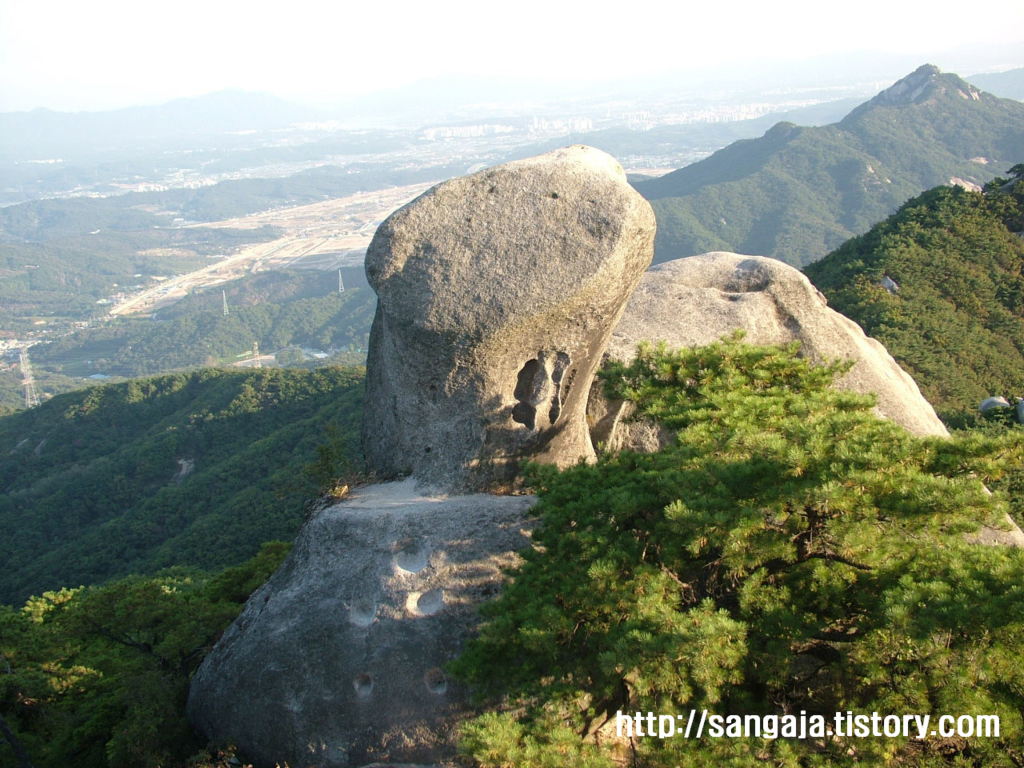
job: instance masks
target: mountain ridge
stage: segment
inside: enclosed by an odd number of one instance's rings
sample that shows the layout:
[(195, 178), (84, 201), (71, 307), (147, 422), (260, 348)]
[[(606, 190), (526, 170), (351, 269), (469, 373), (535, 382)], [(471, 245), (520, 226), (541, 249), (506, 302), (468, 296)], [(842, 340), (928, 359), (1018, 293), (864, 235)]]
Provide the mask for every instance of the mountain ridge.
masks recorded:
[(959, 179), (979, 186), (1024, 157), (1024, 105), (982, 92), (954, 74), (941, 72), (933, 65), (924, 65), (831, 125), (812, 128), (779, 123), (759, 138), (736, 142), (702, 161), (636, 186), (653, 204), (660, 222), (655, 262), (716, 250), (768, 255), (798, 266), (815, 261), (895, 210), (899, 205), (925, 189)]

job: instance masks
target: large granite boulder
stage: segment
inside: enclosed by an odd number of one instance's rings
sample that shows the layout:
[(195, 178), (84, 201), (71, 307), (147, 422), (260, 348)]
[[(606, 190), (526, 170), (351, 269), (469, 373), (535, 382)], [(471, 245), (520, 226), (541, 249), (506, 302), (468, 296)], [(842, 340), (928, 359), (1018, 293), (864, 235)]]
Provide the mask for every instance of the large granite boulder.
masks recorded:
[[(858, 324), (828, 307), (824, 296), (797, 270), (775, 259), (724, 252), (714, 252), (655, 265), (644, 275), (608, 345), (607, 356), (624, 361), (632, 360), (639, 341), (664, 341), (672, 347), (704, 346), (742, 328), (746, 333), (745, 341), (755, 344), (801, 343), (800, 354), (818, 363), (839, 359), (854, 361), (851, 370), (835, 383), (840, 389), (877, 395), (876, 413), (920, 436), (949, 436), (946, 429), (913, 380), (875, 339), (866, 336)], [(632, 418), (630, 403), (605, 401), (600, 386), (594, 384), (588, 408), (594, 442), (613, 450), (625, 448), (650, 452), (664, 446), (672, 435), (653, 422)], [(1009, 516), (999, 528), (985, 526), (967, 539), (985, 545), (1024, 547), (1024, 533)]]
[(381, 477), (410, 475), (427, 484), (458, 490), (498, 489), (514, 481), (519, 462), (525, 458), (565, 465), (594, 457), (585, 415), (588, 392), (608, 339), (642, 273), (652, 260), (655, 219), (649, 204), (628, 184), (621, 166), (609, 155), (589, 147), (575, 146), (442, 183), (392, 215), (379, 228), (366, 254), (366, 273), (379, 298), (369, 345), (363, 448), (369, 469)]
[(429, 763), (455, 755), (455, 727), (469, 712), (465, 687), (445, 677), (442, 666), (456, 656), (478, 622), (477, 605), (497, 592), (503, 580), (502, 568), (517, 563), (517, 553), (529, 545), (527, 516), (534, 497), (473, 495), (452, 498), (417, 492), (413, 480), (358, 488), (351, 498), (318, 513), (301, 532), (289, 557), (275, 575), (249, 599), (245, 608), (198, 671), (191, 684), (188, 709), (191, 722), (215, 741), (235, 743), (260, 768), (287, 764), (293, 768), (345, 768), (376, 763)]
[[(876, 413), (920, 436), (948, 436), (948, 432), (911, 377), (901, 368), (878, 341), (866, 336), (858, 324), (828, 307), (824, 296), (797, 270), (776, 259), (722, 252), (714, 252), (662, 263), (646, 271), (608, 345), (608, 356), (625, 361), (631, 360), (640, 341), (664, 341), (671, 347), (689, 347), (709, 344), (739, 329), (745, 330), (747, 343), (755, 344), (801, 343), (800, 354), (817, 363), (839, 359), (855, 361), (851, 370), (836, 382), (839, 388), (878, 395)], [(657, 449), (668, 436), (650, 424), (626, 420), (628, 407), (621, 403), (604, 403), (595, 386), (590, 407), (591, 421), (596, 425), (594, 438), (612, 448)]]

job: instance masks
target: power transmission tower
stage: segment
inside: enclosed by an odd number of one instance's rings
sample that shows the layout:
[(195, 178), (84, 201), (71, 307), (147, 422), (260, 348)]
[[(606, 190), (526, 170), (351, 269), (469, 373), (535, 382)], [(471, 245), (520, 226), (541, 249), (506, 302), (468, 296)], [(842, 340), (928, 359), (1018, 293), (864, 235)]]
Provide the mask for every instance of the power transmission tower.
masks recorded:
[(226, 291), (222, 291), (223, 309), (223, 315), (228, 317), (229, 313), (229, 309), (226, 297)]
[(344, 293), (345, 289), (341, 270), (339, 268), (338, 273), (338, 293)]
[(254, 368), (262, 368), (258, 346), (258, 342), (254, 340), (253, 348), (253, 352)]
[(19, 363), (23, 378), (24, 395), (26, 408), (31, 408), (39, 405), (39, 399), (36, 391), (28, 353), (27, 349), (21, 349)]

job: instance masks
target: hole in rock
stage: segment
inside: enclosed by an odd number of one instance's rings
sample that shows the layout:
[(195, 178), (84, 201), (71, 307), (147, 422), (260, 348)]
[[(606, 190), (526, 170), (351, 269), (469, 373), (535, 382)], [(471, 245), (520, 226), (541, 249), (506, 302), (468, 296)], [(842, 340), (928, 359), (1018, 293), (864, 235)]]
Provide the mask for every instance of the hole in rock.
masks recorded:
[(543, 380), (546, 376), (546, 372), (538, 359), (535, 358), (527, 361), (518, 374), (514, 395), (517, 402), (512, 411), (512, 419), (532, 430), (536, 427), (536, 406), (533, 401), (536, 390), (543, 385)]
[(424, 616), (428, 616), (438, 613), (444, 606), (444, 594), (442, 588), (427, 591), (418, 597), (415, 605), (417, 613)]
[(350, 610), (349, 617), (352, 624), (361, 627), (365, 627), (371, 625), (375, 619), (378, 606), (373, 600), (357, 600), (352, 606)]
[(423, 542), (412, 539), (406, 539), (396, 544), (394, 562), (398, 568), (409, 573), (418, 573), (427, 567), (429, 559), (429, 550)]
[(447, 688), (447, 680), (443, 671), (439, 667), (428, 669), (424, 676), (424, 682), (428, 690), (432, 693), (439, 695), (444, 694)]
[(373, 685), (372, 677), (368, 674), (359, 674), (353, 680), (353, 687), (358, 698), (365, 698), (371, 695)]
[(563, 404), (568, 395), (569, 385), (571, 381), (567, 383), (565, 387), (561, 386), (564, 375), (566, 370), (569, 366), (571, 361), (568, 355), (563, 352), (559, 352), (556, 356), (555, 363), (551, 373), (551, 379), (555, 387), (555, 391), (551, 399), (551, 404), (548, 415), (550, 424), (554, 424), (557, 420), (561, 413)]

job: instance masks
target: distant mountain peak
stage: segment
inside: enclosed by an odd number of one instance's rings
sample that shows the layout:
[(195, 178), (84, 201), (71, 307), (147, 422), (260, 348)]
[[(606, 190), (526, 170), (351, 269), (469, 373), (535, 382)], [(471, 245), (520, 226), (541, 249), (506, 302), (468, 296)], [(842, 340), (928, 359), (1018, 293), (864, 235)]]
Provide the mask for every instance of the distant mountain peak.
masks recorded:
[(878, 105), (889, 106), (921, 104), (944, 95), (958, 96), (965, 99), (980, 100), (982, 92), (953, 73), (944, 73), (935, 65), (925, 64), (880, 93), (868, 103)]

